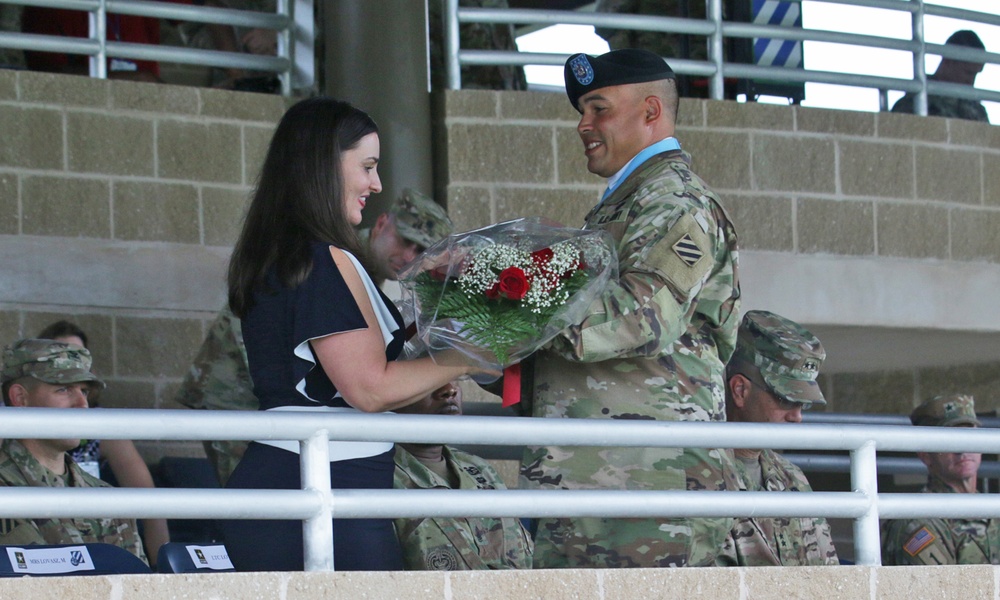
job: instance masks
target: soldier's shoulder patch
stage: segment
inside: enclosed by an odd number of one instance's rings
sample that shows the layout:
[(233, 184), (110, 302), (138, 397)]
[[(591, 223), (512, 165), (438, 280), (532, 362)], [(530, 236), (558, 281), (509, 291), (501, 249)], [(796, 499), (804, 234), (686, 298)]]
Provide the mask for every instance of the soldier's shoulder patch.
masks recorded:
[(918, 531), (917, 530), (903, 546), (903, 550), (913, 558), (938, 538), (925, 527), (921, 527)]
[(710, 260), (711, 239), (692, 214), (686, 213), (675, 222), (661, 239), (650, 248), (646, 259), (650, 267), (661, 273), (665, 280), (683, 294), (689, 293), (711, 270), (714, 261)]
[(440, 547), (430, 550), (425, 557), (425, 563), (427, 570), (448, 571), (458, 570), (458, 560), (453, 549)]
[(683, 263), (689, 267), (693, 267), (703, 258), (704, 253), (693, 240), (689, 234), (685, 233), (672, 247), (675, 254), (680, 258)]

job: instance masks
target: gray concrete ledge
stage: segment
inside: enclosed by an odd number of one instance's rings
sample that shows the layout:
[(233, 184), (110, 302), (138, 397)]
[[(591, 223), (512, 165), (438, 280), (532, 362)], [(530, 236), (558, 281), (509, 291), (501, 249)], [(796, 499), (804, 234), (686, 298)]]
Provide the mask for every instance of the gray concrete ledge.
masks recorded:
[(281, 573), (150, 575), (8, 579), (0, 580), (0, 596), (7, 600), (35, 600), (39, 598), (91, 598), (101, 600), (133, 600), (153, 598), (211, 598), (217, 600), (259, 598), (290, 600), (337, 599), (394, 600), (398, 599), (443, 600), (481, 600), (503, 598), (534, 599), (633, 600), (649, 598), (668, 600), (773, 600), (813, 599), (834, 600), (866, 600), (934, 598), (993, 599), (998, 598), (998, 568), (987, 565), (943, 567), (833, 567), (574, 570), (358, 573)]
[(230, 248), (181, 244), (121, 242), (105, 240), (23, 236), (0, 236), (0, 279), (5, 283), (0, 288), (0, 303), (31, 305), (56, 305), (93, 308), (216, 311), (224, 303), (224, 276)]

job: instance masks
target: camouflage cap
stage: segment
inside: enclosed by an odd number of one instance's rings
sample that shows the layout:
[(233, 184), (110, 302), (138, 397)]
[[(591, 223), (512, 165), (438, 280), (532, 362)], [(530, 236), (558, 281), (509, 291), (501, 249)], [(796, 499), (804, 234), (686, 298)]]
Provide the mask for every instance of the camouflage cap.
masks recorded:
[(452, 233), (453, 225), (445, 210), (430, 197), (411, 189), (405, 189), (387, 212), (393, 217), (398, 232), (402, 237), (423, 247), (428, 248)]
[(968, 425), (981, 426), (981, 422), (976, 417), (973, 397), (968, 395), (943, 395), (924, 402), (911, 413), (910, 420), (915, 426), (937, 426), (946, 427)]
[(826, 354), (819, 339), (799, 324), (773, 313), (765, 311), (749, 311), (744, 317), (738, 331), (737, 344), (730, 364), (735, 371), (748, 366), (756, 369), (773, 394), (791, 402), (827, 404), (816, 380)]
[(89, 350), (78, 345), (45, 339), (23, 339), (5, 348), (3, 354), (3, 368), (1, 377), (3, 383), (23, 377), (29, 376), (49, 384), (61, 384), (89, 382), (101, 388), (106, 384), (90, 371), (92, 360)]

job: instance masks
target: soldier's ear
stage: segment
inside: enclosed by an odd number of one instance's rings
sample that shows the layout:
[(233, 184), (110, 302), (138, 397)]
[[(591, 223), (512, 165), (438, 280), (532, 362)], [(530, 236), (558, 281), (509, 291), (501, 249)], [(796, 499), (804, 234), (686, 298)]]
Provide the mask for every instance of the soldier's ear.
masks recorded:
[(734, 374), (728, 381), (730, 396), (735, 406), (741, 409), (745, 407), (747, 397), (749, 393), (750, 385), (749, 381), (742, 374)]
[(663, 104), (661, 99), (655, 95), (650, 95), (645, 98), (645, 118), (647, 123), (651, 123), (659, 119), (663, 112)]
[(8, 406), (21, 407), (27, 406), (28, 400), (28, 391), (22, 384), (14, 383), (9, 388), (7, 402)]
[(918, 452), (917, 455), (918, 459), (926, 466), (930, 467), (930, 454), (925, 452)]
[(389, 221), (389, 215), (386, 211), (378, 216), (375, 223), (372, 227), (371, 236), (374, 237), (384, 229), (386, 225)]

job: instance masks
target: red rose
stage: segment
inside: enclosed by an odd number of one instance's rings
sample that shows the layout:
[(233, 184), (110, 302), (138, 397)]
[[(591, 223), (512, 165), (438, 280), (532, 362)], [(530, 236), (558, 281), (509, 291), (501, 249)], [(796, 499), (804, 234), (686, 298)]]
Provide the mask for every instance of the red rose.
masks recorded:
[(547, 266), (555, 254), (550, 248), (544, 248), (530, 254), (533, 261), (537, 266), (542, 267)]
[(489, 299), (494, 299), (498, 298), (500, 294), (499, 287), (499, 283), (495, 284), (489, 289), (485, 291), (485, 296)]
[(510, 267), (500, 272), (498, 291), (510, 299), (515, 300), (519, 300), (524, 298), (530, 286), (523, 270), (517, 267)]

